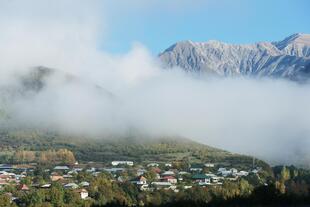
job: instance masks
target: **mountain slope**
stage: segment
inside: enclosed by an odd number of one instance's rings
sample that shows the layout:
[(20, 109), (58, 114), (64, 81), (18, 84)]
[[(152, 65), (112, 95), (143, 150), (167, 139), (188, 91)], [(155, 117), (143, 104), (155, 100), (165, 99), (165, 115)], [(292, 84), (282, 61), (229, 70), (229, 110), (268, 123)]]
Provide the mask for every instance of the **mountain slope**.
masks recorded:
[(23, 93), (31, 91), (37, 93), (39, 92), (51, 82), (51, 79), (54, 79), (60, 83), (60, 84), (67, 85), (73, 84), (89, 86), (90, 87), (94, 90), (107, 96), (113, 96), (110, 92), (103, 88), (93, 83), (88, 82), (83, 79), (83, 78), (58, 70), (55, 69), (42, 66), (40, 66), (32, 68), (25, 73), (18, 76), (17, 78), (20, 83), (20, 91), (25, 92)]
[(213, 40), (201, 43), (189, 41), (185, 41), (177, 43), (170, 47), (158, 56), (167, 67), (180, 67), (189, 72), (193, 72), (211, 74), (222, 76), (236, 76), (243, 75), (247, 76), (272, 77), (281, 77), (296, 80), (303, 80), (304, 78), (308, 78), (309, 75), (306, 69), (310, 63), (310, 35), (304, 34), (296, 34), (278, 42), (262, 42), (253, 44), (239, 45), (229, 44)]
[[(22, 149), (24, 150), (39, 151), (54, 149), (60, 149), (65, 148), (73, 151), (76, 157), (80, 161), (90, 161), (103, 162), (107, 163), (113, 160), (130, 160), (136, 162), (158, 162), (162, 163), (169, 162), (189, 162), (193, 163), (208, 162), (220, 163), (221, 165), (246, 167), (249, 168), (252, 166), (252, 157), (242, 155), (233, 153), (212, 147), (180, 137), (165, 137), (151, 138), (144, 136), (115, 137), (95, 139), (82, 137), (65, 136), (50, 132), (27, 130), (18, 130), (6, 132), (4, 131), (0, 132), (0, 140), (1, 144), (0, 149), (2, 153), (0, 153), (0, 162), (4, 160), (9, 160), (8, 155), (12, 155), (12, 152)], [(268, 167), (268, 165), (262, 161), (257, 160), (257, 166)]]
[[(69, 89), (71, 93), (79, 90), (83, 91), (83, 90), (96, 96), (108, 101), (112, 101), (116, 100), (116, 96), (104, 88), (92, 82), (86, 80), (82, 77), (67, 73), (63, 71), (46, 67), (40, 66), (38, 67), (30, 68), (24, 71), (18, 71), (9, 78), (5, 82), (0, 84), (0, 128), (3, 128), (13, 116), (16, 112), (16, 108), (12, 107), (15, 103), (23, 103), (17, 106), (18, 110), (22, 111), (23, 107), (32, 106), (32, 104), (39, 100), (43, 102), (48, 99), (55, 100), (59, 99), (59, 93), (64, 90)], [(47, 111), (49, 107), (45, 106), (45, 108), (41, 109)], [(27, 102), (29, 105), (25, 106), (23, 105)], [(14, 126), (16, 120), (12, 120)]]
[(303, 57), (310, 57), (310, 34), (302, 34), (298, 33), (290, 36), (281, 41), (277, 42), (273, 42), (272, 44), (276, 46), (279, 50), (283, 51), (285, 54), (294, 56)]

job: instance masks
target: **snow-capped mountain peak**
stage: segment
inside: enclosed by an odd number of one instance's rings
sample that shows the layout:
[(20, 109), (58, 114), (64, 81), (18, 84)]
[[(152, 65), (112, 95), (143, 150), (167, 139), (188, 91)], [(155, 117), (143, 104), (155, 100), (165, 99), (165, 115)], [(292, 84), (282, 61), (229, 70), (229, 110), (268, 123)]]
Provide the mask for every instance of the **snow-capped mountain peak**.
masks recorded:
[(275, 42), (272, 43), (280, 50), (289, 55), (297, 56), (302, 57), (304, 56), (309, 57), (310, 55), (310, 34), (297, 33), (288, 37), (281, 41)]
[(310, 34), (297, 33), (288, 37), (281, 41), (275, 42), (272, 43), (281, 50), (291, 44), (301, 44), (310, 46)]
[(214, 40), (210, 40), (206, 42), (199, 42), (185, 41), (179, 42), (170, 47), (158, 56), (168, 67), (173, 67), (178, 66), (187, 71), (203, 73), (211, 73), (223, 76), (237, 75), (262, 76), (283, 77), (293, 79), (299, 79), (308, 76), (310, 63), (310, 35), (298, 33), (290, 36), (281, 41), (275, 42), (260, 42), (252, 44), (229, 44)]

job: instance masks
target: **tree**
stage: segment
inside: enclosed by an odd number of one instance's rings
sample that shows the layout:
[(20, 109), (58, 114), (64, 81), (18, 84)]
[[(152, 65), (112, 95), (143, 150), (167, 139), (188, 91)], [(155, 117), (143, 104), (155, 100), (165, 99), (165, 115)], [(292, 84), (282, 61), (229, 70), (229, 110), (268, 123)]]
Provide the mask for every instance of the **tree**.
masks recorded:
[(284, 166), (283, 167), (281, 171), (280, 178), (281, 181), (285, 182), (290, 179), (290, 170)]
[(287, 192), (288, 190), (288, 194), (290, 194), (294, 196), (301, 196), (299, 197), (304, 196), (308, 196), (309, 192), (308, 186), (306, 182), (304, 181), (298, 181), (296, 182), (292, 180), (288, 183)]
[(147, 180), (151, 182), (155, 180), (156, 176), (156, 173), (152, 170), (148, 170), (150, 171), (145, 172), (144, 176)]
[(9, 196), (5, 195), (0, 195), (0, 207), (14, 207), (16, 206), (15, 203), (11, 203), (11, 200)]
[(80, 205), (82, 202), (80, 198), (79, 194), (71, 190), (66, 190), (64, 193), (64, 202), (68, 204), (70, 204), (76, 206)]
[(20, 183), (23, 184), (24, 184), (28, 186), (30, 186), (32, 184), (32, 180), (31, 177), (27, 176), (27, 177), (21, 179)]
[(15, 162), (20, 163), (27, 163), (35, 161), (36, 158), (35, 153), (34, 151), (28, 151), (20, 150), (15, 152), (13, 158)]
[(45, 151), (40, 152), (39, 158), (39, 162), (41, 163), (45, 163), (62, 164), (74, 164), (76, 160), (74, 155), (72, 151), (65, 149), (60, 149), (56, 151), (55, 150), (51, 150)]
[(55, 206), (63, 206), (64, 200), (64, 191), (62, 187), (59, 183), (53, 183), (49, 192), (50, 200), (51, 203)]
[(204, 188), (197, 186), (187, 190), (186, 191), (185, 197), (186, 196), (184, 200), (189, 200), (194, 202), (197, 203), (205, 204), (209, 202), (212, 198), (210, 193), (207, 188)]
[(281, 180), (280, 181), (276, 181), (275, 185), (276, 189), (278, 189), (283, 195), (285, 193), (286, 189), (284, 182)]
[(73, 153), (72, 152), (72, 151), (65, 149), (59, 149), (56, 153), (57, 159), (60, 163), (67, 164), (74, 164), (76, 161)]
[(289, 180), (290, 178), (290, 170), (284, 166), (283, 166), (281, 171), (280, 173), (280, 177), (278, 181), (276, 181), (276, 187), (283, 195), (286, 191), (286, 189), (285, 182)]
[(252, 192), (253, 190), (253, 186), (249, 184), (249, 182), (247, 180), (243, 179), (241, 179), (239, 183), (240, 192), (241, 196), (249, 196)]
[(24, 203), (28, 206), (37, 206), (43, 204), (45, 201), (45, 193), (44, 191), (40, 189), (41, 190), (34, 190), (28, 193), (23, 194), (21, 199), (22, 201), (22, 203)]

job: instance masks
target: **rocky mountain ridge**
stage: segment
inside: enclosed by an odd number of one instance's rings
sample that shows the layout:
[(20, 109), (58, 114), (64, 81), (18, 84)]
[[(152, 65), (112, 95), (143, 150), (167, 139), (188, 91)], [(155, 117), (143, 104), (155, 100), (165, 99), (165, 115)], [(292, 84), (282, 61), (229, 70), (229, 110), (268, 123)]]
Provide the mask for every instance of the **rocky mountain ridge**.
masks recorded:
[(310, 75), (310, 34), (303, 34), (299, 33), (290, 36), (281, 41), (275, 42), (262, 42), (251, 44), (230, 44), (212, 40), (205, 42), (182, 41), (173, 45), (158, 56), (167, 67), (179, 67), (189, 72), (193, 72), (205, 74), (213, 74), (221, 76), (237, 76), (241, 75), (248, 76), (286, 78), (294, 80), (306, 80)]

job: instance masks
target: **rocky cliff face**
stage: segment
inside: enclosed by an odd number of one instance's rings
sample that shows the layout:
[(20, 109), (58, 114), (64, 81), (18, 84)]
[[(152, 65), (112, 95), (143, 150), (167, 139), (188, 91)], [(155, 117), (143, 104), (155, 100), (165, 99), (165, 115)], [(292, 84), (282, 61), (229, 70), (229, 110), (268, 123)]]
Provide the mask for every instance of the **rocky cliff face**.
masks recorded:
[(184, 69), (185, 71), (209, 74), (215, 74), (221, 76), (236, 76), (243, 75), (247, 76), (272, 77), (281, 77), (296, 80), (303, 80), (309, 78), (309, 73), (308, 69), (310, 64), (310, 34), (295, 34), (286, 38), (282, 41), (276, 42), (263, 42), (252, 44), (238, 45), (225, 43), (213, 40), (206, 42), (199, 42), (185, 41), (174, 44), (159, 55), (159, 57), (167, 67), (175, 67), (177, 66)]

